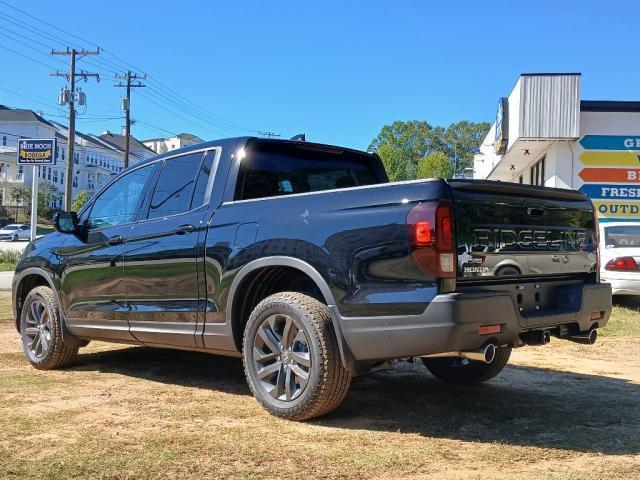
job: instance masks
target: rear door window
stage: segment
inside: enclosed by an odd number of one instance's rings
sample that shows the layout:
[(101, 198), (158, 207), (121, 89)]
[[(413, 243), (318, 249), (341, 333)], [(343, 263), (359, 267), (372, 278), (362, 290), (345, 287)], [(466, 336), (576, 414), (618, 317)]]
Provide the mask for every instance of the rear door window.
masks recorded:
[(376, 157), (363, 153), (314, 145), (272, 142), (263, 142), (246, 147), (246, 156), (241, 163), (235, 196), (236, 200), (242, 200), (311, 192), (385, 183), (388, 179), (380, 162)]
[(166, 160), (155, 187), (149, 206), (148, 219), (177, 215), (191, 210), (192, 201), (197, 178), (204, 155), (200, 152), (171, 158)]

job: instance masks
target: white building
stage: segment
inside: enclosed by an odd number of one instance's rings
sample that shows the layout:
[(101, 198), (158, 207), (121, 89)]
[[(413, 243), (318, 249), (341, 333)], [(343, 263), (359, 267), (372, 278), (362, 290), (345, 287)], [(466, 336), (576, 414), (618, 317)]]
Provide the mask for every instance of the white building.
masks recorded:
[(640, 220), (640, 102), (580, 100), (580, 74), (522, 74), (509, 95), (500, 99), (496, 119), (474, 158), (474, 178), (495, 180), (582, 190), (591, 197), (601, 220)]
[[(56, 138), (56, 165), (38, 167), (36, 173), (41, 184), (46, 183), (59, 191), (59, 195), (53, 195), (50, 203), (53, 208), (62, 207), (66, 170), (68, 159), (67, 151), (68, 127), (60, 123), (46, 120), (40, 115), (30, 110), (14, 109), (0, 105), (0, 207), (15, 206), (15, 200), (11, 200), (11, 191), (18, 185), (32, 186), (32, 167), (17, 166), (17, 144), (19, 138)], [(88, 135), (76, 131), (74, 151), (74, 174), (72, 180), (73, 196), (84, 189), (92, 195), (123, 169), (124, 159), (124, 137), (106, 132), (103, 136)], [(132, 137), (130, 159), (132, 164), (157, 154)]]
[(155, 138), (141, 141), (143, 144), (155, 152), (159, 154), (184, 147), (204, 142), (203, 140), (193, 134), (181, 133), (175, 136), (166, 138)]

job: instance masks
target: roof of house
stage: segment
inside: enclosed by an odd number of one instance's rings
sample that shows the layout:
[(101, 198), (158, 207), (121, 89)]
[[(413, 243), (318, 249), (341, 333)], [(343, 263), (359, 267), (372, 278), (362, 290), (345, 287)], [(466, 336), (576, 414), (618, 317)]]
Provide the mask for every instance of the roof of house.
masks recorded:
[(15, 109), (0, 105), (0, 121), (23, 122), (39, 122), (51, 127), (56, 128), (52, 123), (46, 120), (41, 116), (31, 110), (21, 109)]
[(179, 138), (185, 138), (185, 139), (198, 141), (200, 143), (204, 141), (199, 137), (195, 135), (186, 133), (181, 133), (176, 136)]
[(159, 137), (142, 140), (143, 143), (163, 141), (169, 140), (171, 138), (178, 138), (197, 141), (195, 142), (200, 143), (205, 142), (201, 138), (195, 135), (183, 132), (171, 137)]
[[(112, 133), (108, 131), (98, 137), (103, 140), (115, 146), (120, 149), (125, 149), (125, 136)], [(130, 138), (130, 145), (135, 148), (140, 149), (146, 150), (156, 156), (156, 152), (149, 148), (141, 142), (134, 137), (132, 135)]]

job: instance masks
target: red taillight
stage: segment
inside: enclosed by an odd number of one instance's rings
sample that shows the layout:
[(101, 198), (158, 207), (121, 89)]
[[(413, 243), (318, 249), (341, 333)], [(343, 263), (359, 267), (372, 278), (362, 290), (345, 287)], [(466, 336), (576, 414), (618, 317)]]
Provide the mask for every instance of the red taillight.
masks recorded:
[(421, 246), (427, 246), (433, 244), (433, 238), (431, 234), (431, 224), (427, 221), (420, 221), (414, 225), (416, 245)]
[(426, 202), (415, 205), (409, 212), (406, 220), (408, 241), (410, 246), (412, 259), (421, 270), (435, 278), (450, 278), (456, 276), (456, 260), (453, 248), (453, 224), (451, 207), (449, 203), (441, 202)]
[(635, 260), (631, 257), (620, 257), (609, 261), (605, 266), (605, 270), (614, 271), (638, 271), (639, 269), (638, 265)]

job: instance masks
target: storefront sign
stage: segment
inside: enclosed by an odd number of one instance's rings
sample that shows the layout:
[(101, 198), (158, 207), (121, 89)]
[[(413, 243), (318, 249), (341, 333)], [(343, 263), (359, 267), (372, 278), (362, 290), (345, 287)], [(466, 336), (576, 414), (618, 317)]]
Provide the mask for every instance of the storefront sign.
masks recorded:
[(640, 200), (640, 186), (630, 185), (593, 184), (584, 184), (579, 190), (593, 199), (636, 199)]
[(602, 182), (623, 183), (640, 182), (640, 169), (620, 168), (583, 168), (578, 174), (581, 179), (586, 182)]
[(579, 142), (583, 149), (588, 150), (640, 150), (640, 136), (627, 136), (605, 135), (585, 135)]
[(51, 165), (55, 164), (55, 149), (56, 143), (55, 139), (18, 139), (17, 162), (18, 165)]
[(612, 152), (602, 151), (604, 152), (586, 151), (580, 155), (580, 160), (584, 165), (605, 166), (640, 166), (640, 152), (622, 151)]
[(640, 215), (640, 202), (628, 201), (603, 201), (597, 200), (593, 202), (599, 217), (608, 218), (638, 218)]

